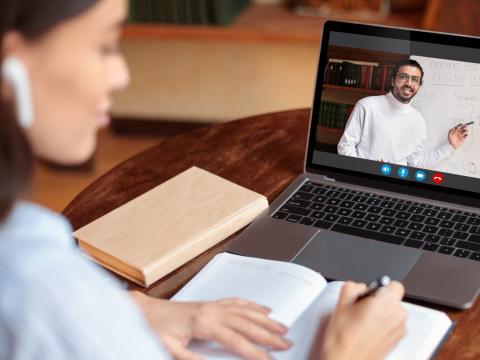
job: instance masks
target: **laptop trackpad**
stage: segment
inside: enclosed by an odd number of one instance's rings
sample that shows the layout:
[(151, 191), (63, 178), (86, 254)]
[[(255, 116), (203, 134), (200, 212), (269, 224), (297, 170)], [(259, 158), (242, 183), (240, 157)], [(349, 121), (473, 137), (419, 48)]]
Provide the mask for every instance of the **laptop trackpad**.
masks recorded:
[(402, 281), (417, 261), (421, 255), (421, 251), (407, 247), (392, 245), (373, 240), (343, 234), (326, 230), (322, 230), (313, 238), (292, 261), (310, 268), (319, 272), (328, 279), (339, 280), (350, 280), (364, 282), (369, 282), (382, 275), (388, 275), (395, 280)]

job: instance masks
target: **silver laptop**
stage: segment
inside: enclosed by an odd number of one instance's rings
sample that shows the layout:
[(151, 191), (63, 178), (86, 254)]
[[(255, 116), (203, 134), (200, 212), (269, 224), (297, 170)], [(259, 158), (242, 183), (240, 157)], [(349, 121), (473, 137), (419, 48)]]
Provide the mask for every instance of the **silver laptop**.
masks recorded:
[(312, 107), (304, 170), (271, 205), (269, 209), (252, 223), (232, 244), (229, 251), (234, 253), (293, 262), (308, 266), (332, 280), (370, 281), (385, 274), (403, 283), (409, 298), (460, 308), (470, 308), (478, 295), (480, 284), (480, 39), (439, 33), (328, 21), (324, 27), (318, 66), (315, 95)]

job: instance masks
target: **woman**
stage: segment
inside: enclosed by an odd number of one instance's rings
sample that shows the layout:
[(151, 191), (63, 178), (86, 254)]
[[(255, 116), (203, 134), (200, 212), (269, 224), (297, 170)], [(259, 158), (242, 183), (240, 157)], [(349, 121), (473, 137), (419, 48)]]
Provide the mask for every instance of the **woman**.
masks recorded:
[[(20, 200), (29, 185), (32, 167), (32, 153), (37, 157), (61, 164), (72, 164), (84, 161), (94, 152), (96, 129), (108, 124), (108, 112), (111, 106), (111, 92), (125, 87), (130, 79), (118, 46), (118, 39), (126, 14), (126, 1), (119, 0), (2, 0), (0, 4), (0, 28), (2, 72), (0, 108), (0, 359), (155, 359), (168, 358), (195, 359), (199, 357), (186, 348), (193, 338), (216, 341), (248, 359), (269, 359), (265, 348), (286, 349), (291, 345), (285, 338), (287, 328), (268, 318), (269, 309), (240, 299), (232, 299), (203, 303), (177, 303), (151, 298), (137, 292), (125, 292), (115, 281), (79, 253), (71, 236), (71, 228), (65, 219), (40, 207)], [(401, 285), (395, 283), (377, 296), (356, 303), (355, 299), (365, 290), (365, 285), (348, 283), (344, 287), (336, 310), (314, 355), (326, 358), (370, 358), (384, 356), (404, 334), (405, 313), (398, 303), (404, 293)]]

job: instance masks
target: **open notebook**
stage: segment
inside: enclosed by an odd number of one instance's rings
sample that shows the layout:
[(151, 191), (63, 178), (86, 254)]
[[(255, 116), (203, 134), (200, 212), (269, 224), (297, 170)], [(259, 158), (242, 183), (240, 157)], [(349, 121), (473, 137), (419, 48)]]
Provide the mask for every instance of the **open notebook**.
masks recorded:
[[(307, 359), (319, 326), (323, 328), (334, 308), (343, 282), (327, 282), (321, 275), (303, 266), (291, 263), (247, 257), (222, 252), (214, 258), (188, 283), (171, 299), (179, 301), (201, 301), (216, 300), (228, 297), (240, 297), (272, 308), (271, 317), (290, 327), (288, 338), (294, 342), (294, 346), (285, 352), (275, 352), (271, 355), (277, 359)], [(408, 312), (407, 334), (386, 359), (427, 359), (431, 357), (452, 328), (452, 322), (445, 313), (435, 310), (403, 302), (404, 306)], [(234, 359), (234, 355), (209, 342), (196, 342), (191, 345), (192, 349), (210, 359)]]

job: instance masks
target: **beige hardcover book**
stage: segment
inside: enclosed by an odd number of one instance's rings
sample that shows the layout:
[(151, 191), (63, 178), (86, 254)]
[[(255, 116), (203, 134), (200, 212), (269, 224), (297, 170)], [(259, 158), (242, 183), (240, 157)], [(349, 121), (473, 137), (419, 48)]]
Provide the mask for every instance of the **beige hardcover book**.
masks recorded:
[(268, 207), (268, 202), (265, 196), (256, 193), (199, 168), (193, 167), (74, 232), (81, 248), (88, 253), (101, 265), (143, 286), (148, 286), (250, 223), (256, 216)]

